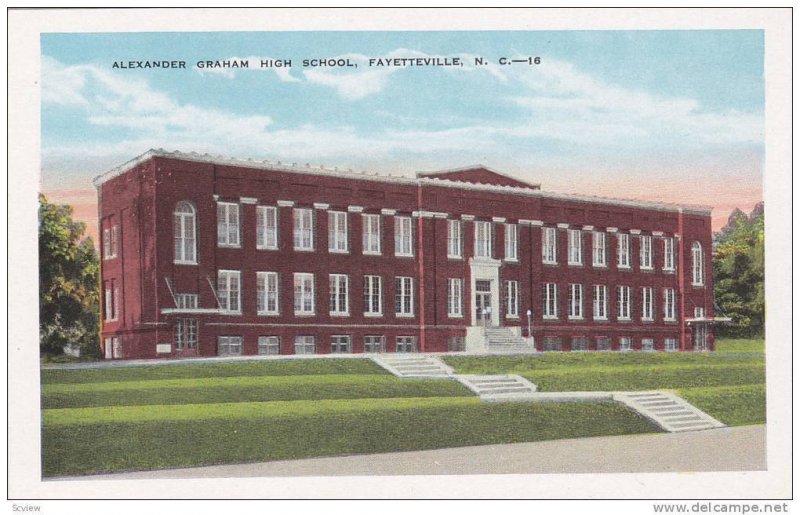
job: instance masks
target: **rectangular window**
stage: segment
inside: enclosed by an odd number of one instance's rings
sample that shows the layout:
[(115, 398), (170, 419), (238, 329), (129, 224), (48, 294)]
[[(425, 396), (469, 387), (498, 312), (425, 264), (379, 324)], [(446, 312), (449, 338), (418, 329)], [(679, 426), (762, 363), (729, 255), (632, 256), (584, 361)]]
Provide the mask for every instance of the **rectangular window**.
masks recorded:
[(199, 296), (195, 294), (177, 293), (179, 294), (175, 294), (176, 307), (179, 309), (197, 309)]
[(448, 336), (448, 352), (464, 352), (466, 347), (465, 342), (465, 336)]
[(314, 314), (314, 275), (310, 273), (294, 273), (294, 307), (295, 315), (310, 315)]
[(242, 336), (218, 336), (218, 356), (238, 356), (242, 354)]
[(234, 313), (240, 313), (241, 309), (240, 298), (241, 292), (240, 271), (219, 270), (218, 275), (217, 294), (223, 311)]
[(374, 316), (382, 314), (382, 280), (380, 276), (366, 275), (368, 276), (364, 276), (364, 295), (365, 315), (372, 315)]
[(664, 239), (664, 263), (663, 270), (668, 271), (675, 271), (674, 246), (674, 238), (668, 237)]
[(678, 350), (677, 341), (677, 339), (673, 338), (665, 338), (664, 341), (664, 350), (669, 352), (673, 352)]
[(515, 224), (505, 224), (505, 259), (508, 261), (518, 261), (518, 226)]
[(278, 248), (278, 233), (277, 208), (272, 206), (257, 206), (256, 210), (257, 214), (257, 249), (267, 249), (274, 250)]
[(315, 336), (295, 336), (295, 354), (316, 354)]
[(598, 267), (607, 266), (606, 247), (606, 233), (595, 231), (592, 236), (592, 255), (593, 265)]
[(653, 321), (654, 305), (653, 292), (653, 288), (648, 287), (644, 287), (642, 290), (642, 321)]
[(676, 321), (675, 298), (675, 290), (672, 288), (664, 288), (664, 321)]
[(396, 352), (401, 353), (411, 353), (416, 351), (416, 338), (413, 336), (396, 336)]
[(619, 286), (616, 288), (617, 298), (617, 320), (631, 320), (630, 286)]
[(550, 227), (546, 227), (542, 229), (542, 241), (543, 263), (550, 264), (557, 264), (557, 233), (556, 228)]
[(103, 259), (111, 259), (111, 233), (110, 229), (103, 229)]
[(608, 316), (607, 307), (608, 303), (607, 294), (607, 285), (593, 285), (593, 319), (598, 320), (607, 320)]
[(463, 245), (462, 240), (462, 222), (459, 220), (448, 220), (448, 258), (461, 258)]
[(114, 224), (111, 230), (111, 257), (116, 258), (118, 254), (118, 225)]
[(234, 203), (217, 202), (217, 222), (218, 246), (238, 247), (240, 245), (239, 230), (239, 205)]
[(380, 224), (381, 217), (377, 214), (362, 214), (363, 234), (363, 253), (378, 255), (381, 253), (381, 222)]
[(652, 240), (652, 236), (640, 236), (640, 268), (646, 270), (653, 270), (653, 261)]
[(492, 237), (492, 231), (491, 222), (485, 221), (474, 221), (475, 233), (475, 257), (479, 257), (492, 258), (492, 247), (491, 243)]
[(364, 353), (375, 353), (384, 352), (385, 347), (384, 344), (385, 338), (382, 336), (371, 335), (373, 336), (364, 336)]
[(704, 307), (695, 307), (694, 310), (694, 318), (705, 318), (705, 311)]
[(275, 315), (279, 314), (279, 278), (277, 272), (257, 272), (257, 311), (259, 315)]
[[(115, 287), (114, 286), (113, 293), (113, 320), (118, 320), (120, 315), (120, 289)], [(113, 287), (113, 281), (112, 284)]]
[(196, 349), (198, 340), (198, 323), (197, 319), (190, 319), (180, 318), (176, 320), (175, 329), (175, 345), (177, 350), (192, 349)]
[(258, 355), (276, 355), (280, 354), (280, 338), (277, 336), (258, 336)]
[(568, 297), (568, 319), (583, 319), (583, 296), (582, 294), (583, 290), (581, 284), (569, 284)]
[(331, 337), (331, 354), (347, 354), (352, 353), (351, 336), (347, 335), (335, 335)]
[(543, 343), (543, 350), (547, 352), (562, 351), (561, 339), (559, 337), (549, 336), (545, 336)]
[(583, 265), (582, 230), (568, 229), (568, 265)]
[(624, 352), (625, 351), (631, 351), (632, 349), (631, 342), (631, 338), (629, 337), (621, 337), (619, 341), (620, 341), (620, 346), (619, 350)]
[(506, 318), (519, 318), (519, 285), (518, 281), (505, 281), (505, 292), (506, 314)]
[(587, 351), (588, 347), (587, 337), (572, 337), (571, 344), (571, 352), (578, 352)]
[(649, 352), (654, 350), (654, 340), (651, 338), (643, 338), (641, 341), (642, 351)]
[(410, 277), (395, 277), (395, 314), (402, 316), (409, 316), (413, 315), (413, 279)]
[(107, 286), (104, 290), (104, 317), (107, 322), (113, 320), (113, 302), (112, 289)]
[(395, 216), (395, 256), (413, 256), (413, 232), (412, 219), (409, 217)]
[(630, 268), (630, 235), (621, 233), (617, 235), (617, 262), (618, 268)]
[(543, 286), (543, 308), (542, 310), (544, 319), (555, 319), (558, 317), (557, 310), (557, 285), (554, 283), (545, 283)]
[(348, 252), (348, 233), (347, 212), (328, 211), (328, 228), (329, 252), (338, 253), (344, 253)]
[(463, 317), (463, 279), (452, 279), (448, 279), (448, 317)]
[(596, 342), (596, 347), (597, 351), (611, 351), (611, 339), (607, 337), (597, 337)]
[(310, 251), (314, 249), (313, 226), (313, 210), (306, 208), (295, 208), (293, 211), (293, 225), (294, 249), (301, 251)]
[(347, 275), (337, 274), (332, 274), (329, 276), (330, 292), (330, 315), (339, 316), (345, 316), (349, 315), (349, 279)]

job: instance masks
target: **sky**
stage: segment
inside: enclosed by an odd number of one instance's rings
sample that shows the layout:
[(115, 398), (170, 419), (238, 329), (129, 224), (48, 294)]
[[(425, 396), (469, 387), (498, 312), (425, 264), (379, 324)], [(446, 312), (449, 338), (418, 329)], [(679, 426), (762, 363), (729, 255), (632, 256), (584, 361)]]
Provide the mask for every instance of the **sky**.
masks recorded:
[[(657, 31), (300, 32), (64, 33), (42, 35), (42, 190), (51, 201), (73, 204), (76, 218), (88, 223), (88, 234), (96, 234), (96, 194), (91, 181), (96, 176), (152, 148), (364, 170), (398, 175), (478, 164), (539, 184), (548, 191), (714, 206), (713, 227), (719, 230), (734, 207), (749, 212), (762, 198), (764, 155), (764, 38), (761, 30)], [(369, 66), (370, 58), (460, 58), (464, 66), (408, 67)], [(118, 69), (113, 63), (146, 60), (183, 60), (186, 69)], [(199, 69), (197, 61), (246, 60), (251, 69)], [(303, 67), (303, 59), (349, 59), (352, 67)], [(291, 59), (292, 67), (259, 68), (262, 59)], [(541, 58), (539, 64), (499, 64), (501, 59)]]

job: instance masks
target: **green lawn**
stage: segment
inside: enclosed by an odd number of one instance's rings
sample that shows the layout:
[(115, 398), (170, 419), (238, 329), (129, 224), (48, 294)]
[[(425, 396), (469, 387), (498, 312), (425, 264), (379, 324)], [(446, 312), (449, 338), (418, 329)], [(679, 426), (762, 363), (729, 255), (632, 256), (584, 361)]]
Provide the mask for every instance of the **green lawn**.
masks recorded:
[(745, 354), (765, 354), (765, 340), (761, 338), (759, 339), (723, 339), (717, 340), (717, 352), (720, 353)]

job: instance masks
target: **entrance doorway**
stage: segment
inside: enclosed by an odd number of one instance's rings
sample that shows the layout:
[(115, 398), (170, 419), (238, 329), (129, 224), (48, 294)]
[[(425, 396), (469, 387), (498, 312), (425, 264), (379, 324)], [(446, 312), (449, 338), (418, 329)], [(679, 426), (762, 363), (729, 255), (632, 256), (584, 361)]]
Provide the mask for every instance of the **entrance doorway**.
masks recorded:
[(491, 300), (491, 280), (476, 280), (475, 285), (475, 300), (476, 320), (478, 325), (491, 325), (491, 313), (492, 309)]
[(694, 351), (699, 352), (708, 351), (707, 334), (707, 324), (695, 324), (693, 332), (693, 341)]

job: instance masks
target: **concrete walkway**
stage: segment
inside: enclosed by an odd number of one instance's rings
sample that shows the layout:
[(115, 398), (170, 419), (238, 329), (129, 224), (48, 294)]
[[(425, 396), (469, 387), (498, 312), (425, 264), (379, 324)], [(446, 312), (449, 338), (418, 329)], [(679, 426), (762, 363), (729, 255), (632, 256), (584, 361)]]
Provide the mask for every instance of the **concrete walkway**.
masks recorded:
[(617, 436), (442, 449), (423, 451), (281, 461), (114, 474), (56, 479), (149, 479), (290, 476), (429, 475), (559, 473), (733, 471), (766, 470), (766, 427), (759, 425), (680, 433)]

